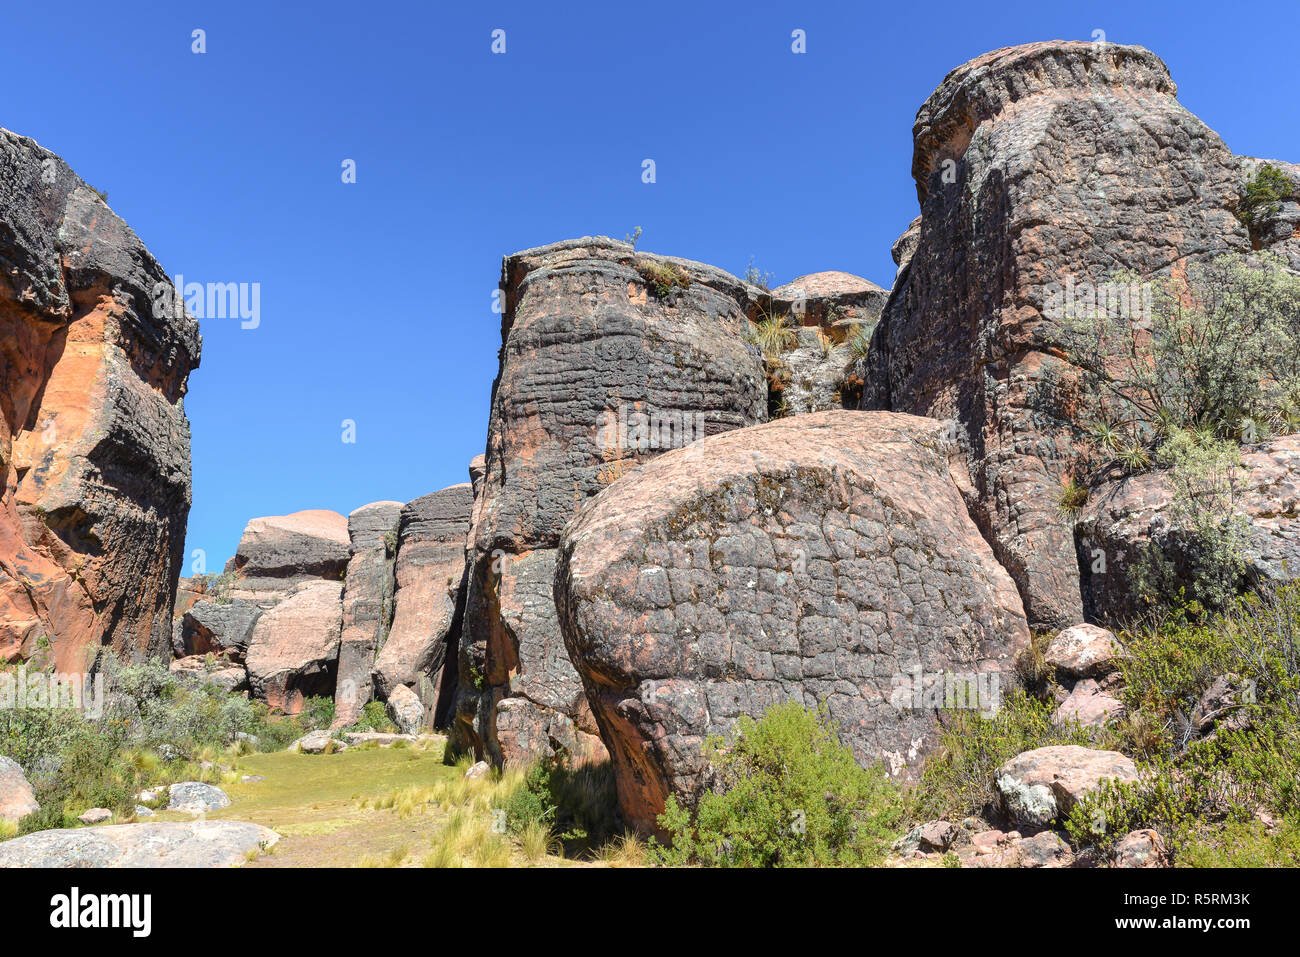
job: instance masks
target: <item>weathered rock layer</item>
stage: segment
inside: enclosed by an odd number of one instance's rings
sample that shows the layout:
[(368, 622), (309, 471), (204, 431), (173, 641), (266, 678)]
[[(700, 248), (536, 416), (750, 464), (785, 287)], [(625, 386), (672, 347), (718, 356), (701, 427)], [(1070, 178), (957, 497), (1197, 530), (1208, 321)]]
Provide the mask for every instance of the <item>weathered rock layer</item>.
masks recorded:
[(198, 366), (201, 342), (194, 319), (155, 312), (155, 287), (170, 288), (168, 276), (127, 225), (60, 159), (31, 140), (0, 129), (0, 497), (0, 660), (29, 659), (70, 672), (87, 669), (104, 645), (130, 659), (166, 654), (191, 496), (189, 427), (182, 404), (190, 372)]
[(990, 707), (1029, 634), (1017, 590), (968, 515), (961, 493), (966, 469), (937, 422), (911, 416), (841, 411), (807, 415), (723, 434), (667, 454), (622, 478), (583, 508), (564, 533), (555, 588), (565, 640), (616, 766), (621, 809), (628, 823), (650, 829), (670, 793), (691, 805), (710, 777), (700, 744), (710, 735), (727, 731), (739, 715), (759, 716), (773, 704), (790, 698), (814, 707), (823, 699), (860, 761), (881, 760), (900, 775), (915, 767), (936, 734), (936, 712), (926, 693), (961, 675), (972, 707)]

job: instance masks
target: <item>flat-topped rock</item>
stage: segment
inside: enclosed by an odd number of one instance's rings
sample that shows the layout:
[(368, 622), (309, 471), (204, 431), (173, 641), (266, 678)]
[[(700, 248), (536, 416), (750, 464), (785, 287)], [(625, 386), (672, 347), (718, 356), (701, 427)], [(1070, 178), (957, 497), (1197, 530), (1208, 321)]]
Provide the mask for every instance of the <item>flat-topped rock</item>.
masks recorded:
[(265, 827), (251, 823), (224, 820), (185, 822), (153, 822), (41, 831), (0, 844), (0, 868), (208, 868), (241, 866), (251, 854), (272, 847), (279, 841), (279, 834)]

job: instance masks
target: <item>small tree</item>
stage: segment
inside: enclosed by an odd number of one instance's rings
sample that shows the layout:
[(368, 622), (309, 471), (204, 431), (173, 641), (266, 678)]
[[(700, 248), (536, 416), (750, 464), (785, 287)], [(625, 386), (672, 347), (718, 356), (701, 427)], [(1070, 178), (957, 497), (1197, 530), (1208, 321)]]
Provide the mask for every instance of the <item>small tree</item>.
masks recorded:
[(1280, 210), (1281, 201), (1289, 198), (1295, 189), (1287, 177), (1275, 166), (1264, 163), (1246, 183), (1237, 210), (1238, 218), (1251, 230), (1264, 219)]

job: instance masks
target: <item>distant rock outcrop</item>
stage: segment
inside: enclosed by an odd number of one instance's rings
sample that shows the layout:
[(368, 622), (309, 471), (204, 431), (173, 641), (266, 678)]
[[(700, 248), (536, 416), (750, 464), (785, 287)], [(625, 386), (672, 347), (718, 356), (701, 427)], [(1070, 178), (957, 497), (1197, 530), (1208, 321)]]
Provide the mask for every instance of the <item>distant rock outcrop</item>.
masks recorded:
[(793, 346), (768, 363), (769, 407), (775, 414), (790, 415), (857, 406), (863, 382), (854, 365), (854, 341), (869, 337), (887, 300), (888, 292), (870, 281), (844, 272), (830, 271), (800, 277), (771, 291), (768, 309), (774, 315), (789, 315), (796, 328)]
[(1252, 239), (1234, 214), (1247, 171), (1216, 134), (1177, 102), (1175, 85), (1161, 59), (1141, 47), (1056, 41), (996, 50), (953, 70), (917, 113), (913, 170), (922, 215), (894, 249), (900, 272), (867, 356), (863, 408), (916, 413), (951, 422), (972, 466), (974, 513), (1021, 590), (1031, 624), (1062, 628), (1084, 619), (1072, 528), (1054, 507), (1062, 479), (1076, 465), (1078, 429), (1067, 389), (1076, 372), (1053, 343), (1043, 316), (1068, 283), (1106, 284), (1119, 269), (1152, 278), (1184, 259), (1250, 249)]
[(384, 501), (363, 506), (349, 514), (350, 556), (346, 572), (343, 595), (342, 626), (335, 697), (336, 711), (335, 727), (344, 727), (352, 724), (360, 717), (363, 707), (372, 697), (372, 672), (376, 654), (393, 617), (394, 567), (398, 544), (398, 528), (402, 502)]
[(400, 510), (394, 605), (391, 628), (372, 667), (379, 697), (389, 701), (399, 687), (406, 687), (416, 695), (425, 712), (424, 725), (441, 727), (449, 720), (456, 686), (458, 642), (464, 605), (464, 581), (466, 569), (466, 542), (473, 504), (471, 484), (462, 483), (414, 500)]
[(769, 706), (791, 698), (812, 707), (824, 700), (860, 761), (881, 760), (897, 775), (912, 772), (937, 734), (936, 710), (955, 692), (966, 707), (996, 709), (1018, 650), (1030, 639), (1017, 590), (972, 521), (962, 498), (966, 468), (938, 422), (905, 415), (840, 411), (801, 416), (712, 437), (649, 462), (592, 499), (569, 524), (562, 539), (555, 593), (567, 645), (616, 768), (621, 809), (628, 824), (652, 829), (669, 793), (690, 805), (710, 782), (702, 741), (730, 729), (739, 715), (760, 716)]
[(552, 599), (556, 551), (563, 525), (583, 502), (644, 461), (696, 439), (763, 421), (766, 415), (765, 379), (757, 351), (746, 342), (753, 287), (718, 269), (698, 263), (637, 252), (629, 244), (605, 238), (583, 238), (521, 252), (504, 260), (502, 284), (505, 296), (500, 372), (494, 385), (483, 476), (475, 506), (465, 621), (461, 639), (454, 747), (497, 760), (543, 756), (559, 749), (582, 752), (600, 748), (578, 677), (565, 652)]
[(158, 288), (171, 289), (170, 279), (129, 227), (57, 156), (24, 137), (0, 129), (0, 539), (0, 660), (28, 660), (67, 672), (84, 672), (105, 646), (129, 659), (167, 655), (191, 494), (190, 435), (183, 402), (189, 374), (199, 363), (201, 341), (197, 323), (189, 316), (156, 309)]

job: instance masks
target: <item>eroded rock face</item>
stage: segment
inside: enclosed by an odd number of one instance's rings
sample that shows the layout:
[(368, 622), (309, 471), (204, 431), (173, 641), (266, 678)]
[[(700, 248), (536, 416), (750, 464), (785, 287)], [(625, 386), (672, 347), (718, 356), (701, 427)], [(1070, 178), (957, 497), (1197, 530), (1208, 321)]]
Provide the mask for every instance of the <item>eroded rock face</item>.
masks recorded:
[(245, 527), (236, 552), (227, 569), (236, 573), (237, 579), (230, 592), (231, 597), (255, 603), (264, 608), (271, 607), (301, 583), (321, 579), (340, 582), (346, 577), (351, 548), (348, 520), (337, 512), (312, 508), (287, 515), (254, 518)]
[(549, 753), (576, 729), (592, 744), (597, 727), (586, 712), (581, 684), (565, 654), (551, 595), (556, 550), (564, 524), (583, 502), (639, 464), (669, 448), (765, 419), (766, 386), (757, 351), (745, 342), (752, 287), (711, 266), (633, 251), (631, 245), (605, 238), (583, 238), (519, 253), (504, 260), (502, 285), (506, 296), (500, 373), (495, 384), (482, 479), (475, 507), (453, 746), (499, 762), (506, 757), (498, 736), (497, 711), (502, 699), (523, 698), (528, 704), (513, 706), (511, 741), (527, 743), (531, 758)]
[(189, 426), (182, 406), (189, 373), (198, 366), (201, 342), (195, 320), (155, 308), (157, 284), (170, 289), (170, 279), (132, 231), (61, 159), (28, 139), (0, 129), (0, 477), (0, 660), (33, 660), (69, 672), (83, 671), (106, 645), (129, 660), (166, 654), (191, 496)]
[[(1197, 559), (1193, 542), (1170, 512), (1174, 491), (1165, 473), (1157, 470), (1094, 486), (1075, 523), (1084, 604), (1090, 618), (1118, 623), (1142, 613), (1146, 609), (1132, 589), (1132, 568), (1152, 545), (1183, 574)], [(1249, 523), (1249, 542), (1246, 574), (1255, 581), (1280, 583), (1300, 577), (1300, 434), (1281, 437), (1243, 449), (1244, 484), (1236, 507)]]
[(1076, 371), (1060, 359), (1043, 318), (1068, 282), (1104, 284), (1120, 269), (1148, 278), (1166, 272), (1183, 257), (1207, 257), (1251, 248), (1247, 232), (1234, 215), (1244, 171), (1216, 134), (1176, 102), (1176, 88), (1162, 60), (1141, 47), (1051, 41), (994, 51), (953, 70), (919, 111), (914, 129), (914, 173), (922, 215), (914, 240), (905, 235), (895, 253), (902, 267), (867, 357), (863, 407), (916, 413), (951, 421), (971, 464), (975, 507), (1001, 561), (1018, 583), (1031, 624), (1061, 628), (1083, 620), (1073, 534), (1054, 506), (1062, 478), (1076, 461), (1074, 412), (1066, 388)]
[(413, 690), (424, 709), (428, 722), (441, 727), (449, 718), (454, 695), (459, 635), (464, 603), (464, 580), (466, 569), (466, 541), (473, 503), (472, 486), (462, 483), (414, 500), (401, 508), (396, 561), (396, 591), (392, 626), (374, 664), (374, 677), (379, 695), (388, 701), (400, 686)]
[(221, 655), (235, 661), (242, 661), (251, 637), (253, 626), (262, 611), (256, 604), (236, 599), (226, 600), (201, 599), (194, 602), (180, 617), (174, 650), (179, 658), (200, 655)]
[(363, 707), (372, 697), (371, 673), (378, 647), (392, 620), (394, 581), (394, 564), (397, 548), (397, 535), (402, 502), (384, 501), (363, 506), (349, 514), (348, 521), (351, 553), (347, 567), (343, 597), (341, 636), (335, 697), (336, 709), (335, 728), (351, 725), (360, 717)]
[(256, 623), (246, 656), (246, 668), (253, 695), (286, 714), (295, 714), (301, 711), (304, 697), (334, 694), (342, 623), (341, 583), (322, 580), (307, 581), (261, 616)]
[(650, 830), (670, 793), (691, 806), (711, 777), (700, 747), (707, 736), (728, 731), (740, 715), (760, 716), (772, 705), (791, 698), (812, 707), (824, 699), (859, 761), (884, 761), (892, 772), (904, 776), (917, 766), (936, 733), (936, 706), (981, 706), (976, 696), (933, 706), (922, 692), (934, 676), (964, 675), (985, 692), (1010, 682), (1014, 654), (1029, 641), (1018, 591), (971, 520), (963, 501), (964, 465), (938, 422), (905, 415), (840, 411), (806, 415), (719, 435), (646, 463), (592, 500), (570, 523), (562, 540), (555, 592), (569, 655), (578, 668), (597, 723), (615, 764), (622, 812), (628, 823)]

